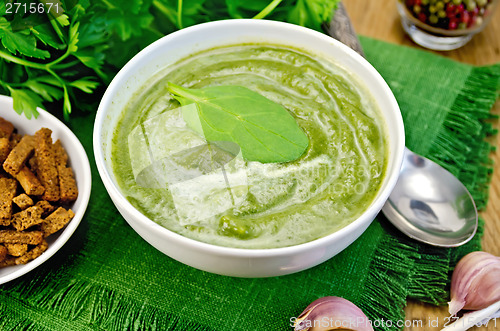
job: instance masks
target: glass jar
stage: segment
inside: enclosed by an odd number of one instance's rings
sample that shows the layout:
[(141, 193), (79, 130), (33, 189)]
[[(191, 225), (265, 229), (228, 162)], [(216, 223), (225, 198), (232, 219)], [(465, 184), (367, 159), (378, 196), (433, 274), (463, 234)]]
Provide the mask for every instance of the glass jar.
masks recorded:
[(490, 19), (500, 0), (398, 0), (397, 5), (403, 28), (413, 41), (424, 47), (435, 50), (452, 50), (460, 47), (466, 44), (472, 37), (483, 29)]

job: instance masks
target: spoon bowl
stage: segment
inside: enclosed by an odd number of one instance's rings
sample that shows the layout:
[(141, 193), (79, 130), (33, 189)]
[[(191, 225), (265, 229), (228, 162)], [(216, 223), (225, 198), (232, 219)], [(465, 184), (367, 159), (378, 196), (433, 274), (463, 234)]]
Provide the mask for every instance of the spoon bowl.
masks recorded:
[(382, 210), (386, 217), (402, 232), (412, 238), (431, 245), (443, 247), (454, 247), (462, 245), (469, 241), (475, 234), (478, 226), (478, 213), (473, 199), (469, 192), (461, 182), (449, 172), (435, 163), (405, 148), (403, 163), (398, 181)]

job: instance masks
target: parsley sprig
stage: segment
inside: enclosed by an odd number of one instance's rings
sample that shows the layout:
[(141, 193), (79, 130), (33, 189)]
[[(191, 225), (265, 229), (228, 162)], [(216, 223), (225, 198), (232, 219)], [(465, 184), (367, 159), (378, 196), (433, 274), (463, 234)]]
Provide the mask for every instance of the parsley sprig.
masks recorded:
[[(164, 35), (188, 26), (208, 21), (232, 18), (262, 18), (286, 21), (320, 30), (323, 23), (329, 21), (338, 0), (254, 0), (250, 1), (234, 0), (81, 0), (75, 5), (75, 0), (58, 0), (65, 12), (54, 17), (44, 13), (22, 14), (7, 13), (5, 6), (0, 8), (0, 93), (13, 96), (15, 111), (29, 118), (38, 115), (37, 106), (58, 114), (62, 113), (67, 120), (74, 109), (84, 111), (95, 111), (103, 90), (120, 68), (133, 56), (143, 48)], [(6, 0), (10, 2), (34, 2), (26, 0)], [(38, 0), (48, 4), (49, 0)]]

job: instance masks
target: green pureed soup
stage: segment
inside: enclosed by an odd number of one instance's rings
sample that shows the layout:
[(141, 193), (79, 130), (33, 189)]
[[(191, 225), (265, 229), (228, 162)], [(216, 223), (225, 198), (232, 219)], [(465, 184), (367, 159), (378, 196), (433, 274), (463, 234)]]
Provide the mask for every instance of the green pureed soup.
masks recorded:
[[(112, 151), (113, 170), (122, 192), (135, 207), (155, 222), (179, 234), (199, 241), (222, 246), (253, 249), (284, 247), (308, 242), (335, 232), (355, 220), (369, 207), (379, 190), (386, 171), (388, 150), (385, 124), (375, 102), (361, 82), (333, 62), (300, 50), (278, 45), (242, 44), (211, 49), (188, 57), (156, 74), (139, 92), (132, 96), (114, 132)], [(286, 163), (265, 163), (244, 160), (240, 155), (224, 153), (224, 146), (210, 143), (184, 123), (180, 105), (168, 91), (169, 83), (197, 89), (209, 86), (244, 86), (285, 107), (309, 139), (309, 144), (303, 155), (297, 159)], [(222, 150), (223, 156), (214, 162), (214, 156)], [(164, 161), (176, 159), (174, 163)]]

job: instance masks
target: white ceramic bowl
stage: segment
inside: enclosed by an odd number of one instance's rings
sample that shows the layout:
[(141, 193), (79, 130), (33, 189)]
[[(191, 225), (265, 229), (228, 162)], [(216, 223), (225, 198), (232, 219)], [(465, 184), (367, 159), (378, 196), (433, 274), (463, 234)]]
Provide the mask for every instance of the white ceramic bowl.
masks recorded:
[(29, 272), (46, 261), (60, 249), (69, 239), (79, 225), (87, 207), (91, 190), (91, 174), (89, 161), (85, 151), (79, 140), (68, 127), (55, 117), (42, 109), (38, 109), (39, 115), (37, 118), (28, 119), (23, 115), (17, 114), (13, 109), (13, 101), (11, 97), (0, 95), (0, 116), (11, 122), (20, 134), (33, 134), (41, 128), (45, 127), (52, 130), (52, 140), (60, 139), (64, 148), (66, 149), (69, 159), (69, 163), (74, 171), (75, 177), (79, 192), (78, 198), (71, 207), (75, 214), (74, 218), (69, 222), (65, 228), (52, 235), (47, 238), (48, 248), (42, 255), (26, 264), (0, 268), (0, 284), (8, 282)]
[[(99, 107), (94, 128), (94, 150), (99, 173), (112, 200), (124, 218), (140, 236), (163, 253), (181, 262), (199, 269), (223, 275), (246, 277), (262, 277), (275, 276), (293, 273), (315, 266), (329, 259), (347, 247), (365, 231), (382, 207), (396, 183), (402, 161), (404, 145), (404, 129), (399, 107), (390, 89), (375, 69), (361, 56), (343, 44), (321, 33), (298, 26), (280, 22), (259, 20), (228, 20), (202, 24), (184, 29), (166, 36), (147, 47), (126, 64), (113, 80), (104, 95)], [(387, 173), (380, 190), (370, 207), (355, 221), (338, 231), (325, 237), (303, 244), (290, 247), (270, 249), (240, 249), (216, 246), (186, 238), (171, 231), (150, 220), (131, 205), (119, 190), (112, 170), (111, 159), (111, 142), (116, 124), (124, 107), (133, 93), (142, 86), (159, 70), (191, 54), (218, 46), (261, 42), (289, 45), (332, 60), (345, 68), (365, 84), (376, 100), (383, 114), (388, 130), (389, 155)]]

